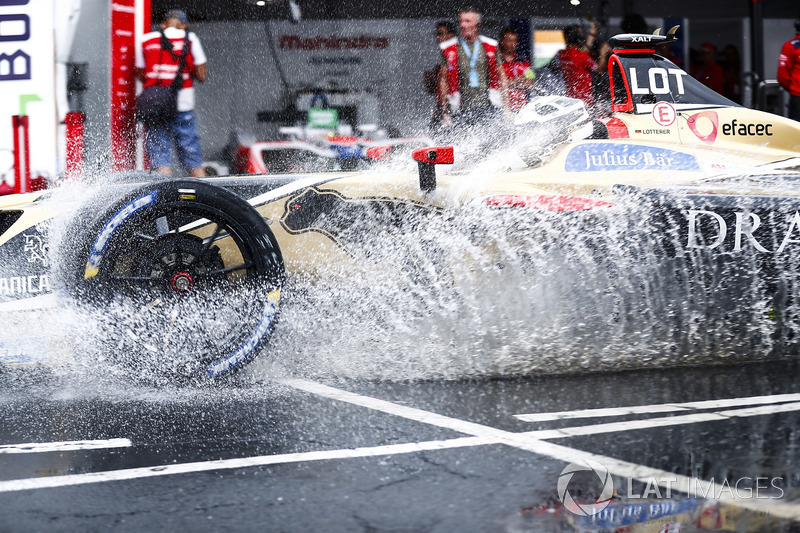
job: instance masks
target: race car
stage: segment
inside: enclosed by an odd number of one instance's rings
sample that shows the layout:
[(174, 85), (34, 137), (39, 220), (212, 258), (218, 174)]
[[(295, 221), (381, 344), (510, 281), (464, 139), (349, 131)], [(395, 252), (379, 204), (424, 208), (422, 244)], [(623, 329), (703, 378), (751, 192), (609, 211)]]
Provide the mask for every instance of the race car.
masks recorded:
[[(135, 374), (163, 381), (216, 379), (242, 367), (271, 343), (282, 299), (307, 297), (295, 284), (317, 279), (332, 285), (376, 270), (399, 291), (385, 296), (396, 301), (401, 291), (422, 299), (426, 291), (438, 297), (459, 286), (450, 308), (503, 315), (502, 302), (489, 309), (488, 298), (509, 283), (531, 299), (521, 308), (540, 314), (513, 318), (516, 330), (532, 325), (542, 333), (530, 346), (532, 356), (550, 357), (559, 343), (579, 352), (598, 346), (602, 355), (638, 338), (645, 348), (634, 355), (662, 365), (688, 364), (699, 351), (719, 361), (731, 361), (737, 352), (759, 353), (764, 359), (798, 354), (798, 258), (800, 242), (800, 123), (739, 106), (708, 89), (655, 51), (656, 46), (676, 40), (674, 29), (666, 35), (626, 34), (615, 36), (609, 68), (614, 115), (593, 120), (579, 102), (560, 96), (537, 97), (517, 116), (514, 138), (477, 160), (458, 155), (467, 151), (458, 145), (421, 147), (413, 152), (417, 173), (390, 161), (360, 172), (259, 175), (233, 178), (163, 180), (103, 186), (88, 199), (69, 188), (0, 198), (0, 360), (7, 366), (51, 363), (68, 348), (35, 325), (45, 319), (51, 328), (65, 312), (83, 314), (86, 324), (77, 337), (89, 337), (99, 356)], [(551, 288), (558, 288), (570, 297), (551, 302)], [(588, 359), (586, 366), (603, 370), (604, 359)], [(570, 372), (570, 361), (549, 368)]]
[(389, 149), (397, 151), (406, 148), (416, 148), (432, 144), (432, 139), (425, 137), (402, 137), (398, 135), (390, 137), (387, 131), (371, 123), (358, 126), (358, 135), (353, 135), (352, 128), (346, 125), (335, 128), (320, 128), (304, 126), (280, 127), (279, 132), (286, 138), (278, 141), (246, 141), (240, 138), (234, 150), (230, 168), (232, 174), (302, 173), (347, 170), (354, 170), (373, 161), (380, 161), (387, 157)]

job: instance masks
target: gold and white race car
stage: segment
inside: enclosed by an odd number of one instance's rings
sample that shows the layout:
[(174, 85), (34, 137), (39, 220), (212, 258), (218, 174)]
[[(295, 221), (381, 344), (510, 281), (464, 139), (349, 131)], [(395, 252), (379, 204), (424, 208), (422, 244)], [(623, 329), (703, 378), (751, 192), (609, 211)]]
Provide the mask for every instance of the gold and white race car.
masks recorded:
[[(0, 363), (9, 366), (47, 363), (64, 348), (38, 325), (60, 313), (92, 310), (86, 329), (100, 334), (95, 342), (100, 352), (139, 375), (152, 371), (163, 380), (217, 378), (245, 365), (269, 342), (283, 297), (303, 298), (302, 292), (292, 290), (293, 280), (358, 274), (365, 268), (379, 268), (417, 288), (440, 288), (468, 282), (477, 287), (486, 276), (496, 283), (513, 261), (524, 274), (546, 280), (558, 268), (588, 258), (603, 274), (604, 286), (594, 286), (585, 299), (611, 301), (589, 338), (602, 343), (601, 325), (625, 322), (619, 317), (656, 312), (666, 326), (677, 315), (698, 331), (671, 346), (678, 354), (695, 349), (704, 324), (724, 321), (728, 334), (703, 347), (711, 350), (760, 349), (766, 357), (796, 353), (800, 324), (794, 313), (799, 295), (800, 241), (800, 123), (739, 106), (708, 89), (655, 51), (657, 46), (675, 40), (673, 31), (666, 35), (616, 35), (609, 67), (613, 116), (594, 120), (578, 101), (560, 96), (535, 97), (515, 118), (514, 131), (500, 149), (475, 157), (475, 147), (437, 146), (414, 150), (417, 172), (393, 161), (358, 172), (151, 181), (107, 185), (76, 202), (61, 190), (0, 197)], [(442, 253), (442, 234), (457, 240), (458, 253)], [(586, 284), (581, 270), (572, 268), (572, 285)], [(622, 296), (634, 292), (642, 295), (634, 306)], [(521, 283), (515, 273), (506, 282)]]

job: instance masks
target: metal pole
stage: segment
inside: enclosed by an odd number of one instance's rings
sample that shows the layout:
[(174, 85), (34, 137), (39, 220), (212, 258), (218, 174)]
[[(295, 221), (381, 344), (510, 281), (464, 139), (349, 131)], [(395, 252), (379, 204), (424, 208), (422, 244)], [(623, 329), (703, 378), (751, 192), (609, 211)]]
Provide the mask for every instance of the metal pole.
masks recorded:
[(14, 180), (13, 193), (23, 193), (29, 191), (30, 173), (29, 139), (28, 126), (28, 116), (13, 115), (12, 122), (14, 138)]
[(759, 82), (764, 80), (764, 49), (762, 0), (750, 0), (751, 35), (752, 70), (757, 74), (756, 87)]

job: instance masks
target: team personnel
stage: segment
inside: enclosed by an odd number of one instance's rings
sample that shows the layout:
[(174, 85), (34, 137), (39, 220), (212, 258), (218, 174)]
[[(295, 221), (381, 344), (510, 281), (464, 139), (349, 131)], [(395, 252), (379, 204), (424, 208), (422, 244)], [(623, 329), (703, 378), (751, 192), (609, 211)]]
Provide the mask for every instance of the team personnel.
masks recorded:
[[(202, 151), (199, 137), (197, 133), (194, 114), (195, 93), (193, 81), (203, 82), (207, 79), (206, 56), (199, 39), (193, 32), (189, 32), (188, 44), (190, 48), (185, 60), (185, 66), (180, 74), (183, 79), (183, 84), (177, 95), (177, 116), (169, 123), (162, 126), (149, 126), (145, 133), (145, 149), (151, 168), (167, 176), (171, 175), (172, 156), (171, 147), (174, 138), (180, 163), (192, 176), (201, 177), (205, 175), (202, 163)], [(142, 45), (136, 52), (136, 74), (145, 87), (156, 85), (169, 86), (177, 75), (186, 34), (188, 21), (186, 14), (180, 10), (170, 10), (161, 25), (162, 31), (151, 32), (143, 36)], [(162, 43), (162, 34), (172, 45), (172, 51)]]
[(453, 123), (468, 126), (491, 120), (496, 114), (497, 110), (508, 109), (506, 78), (503, 69), (498, 67), (498, 50), (497, 41), (479, 34), (480, 14), (475, 8), (466, 8), (459, 13), (459, 26), (460, 36), (440, 43), (442, 54), (442, 64), (445, 68), (441, 69), (437, 102), (443, 115), (443, 124)]
[(518, 54), (517, 49), (519, 41), (519, 34), (516, 29), (509, 27), (502, 30), (499, 46), (503, 69), (508, 81), (508, 98), (510, 110), (517, 111), (522, 108), (528, 101), (529, 92), (534, 89), (534, 73), (527, 58)]
[(800, 121), (800, 17), (795, 20), (794, 25), (796, 34), (794, 38), (788, 41), (783, 45), (779, 59), (778, 70), (778, 80), (781, 86), (790, 93), (789, 108), (789, 118)]
[[(426, 90), (429, 94), (436, 95), (437, 91), (440, 74), (440, 70), (444, 68), (441, 63), (437, 61), (437, 63), (432, 69), (424, 71), (424, 85)], [(437, 45), (456, 37), (456, 28), (454, 23), (450, 21), (439, 21), (436, 26), (435, 37)]]
[(592, 75), (596, 68), (596, 63), (585, 49), (593, 43), (587, 43), (581, 27), (577, 25), (571, 25), (564, 28), (563, 31), (566, 47), (558, 53), (558, 60), (562, 73), (567, 96), (583, 100), (589, 113), (593, 113), (594, 103), (592, 84)]
[[(443, 111), (442, 106), (438, 105), (438, 88), (441, 72), (447, 68), (438, 61), (432, 69), (424, 71), (424, 85), (427, 92), (436, 98), (434, 110), (430, 123), (430, 129), (432, 134), (437, 134), (442, 125)], [(438, 21), (436, 28), (435, 37), (437, 45), (456, 37), (457, 30), (453, 21)]]

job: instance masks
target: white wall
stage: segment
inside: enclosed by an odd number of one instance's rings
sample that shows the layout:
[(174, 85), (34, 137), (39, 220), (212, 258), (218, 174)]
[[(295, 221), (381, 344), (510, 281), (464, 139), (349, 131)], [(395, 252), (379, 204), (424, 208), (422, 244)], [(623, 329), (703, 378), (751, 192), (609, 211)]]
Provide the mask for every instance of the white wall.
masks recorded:
[[(286, 34), (352, 37), (364, 35), (389, 38), (389, 47), (385, 50), (336, 50), (322, 49), (302, 51), (275, 48), (282, 65), (290, 88), (284, 87), (268, 45), (265, 22), (213, 22), (192, 24), (192, 30), (199, 36), (208, 56), (209, 79), (198, 87), (196, 111), (206, 159), (212, 159), (224, 149), (232, 130), (237, 129), (254, 134), (258, 140), (277, 139), (277, 124), (257, 122), (256, 113), (260, 111), (277, 111), (284, 108), (292, 91), (314, 86), (347, 88), (361, 91), (377, 98), (382, 122), (399, 128), (405, 135), (426, 128), (433, 104), (433, 97), (424, 92), (421, 73), (436, 64), (439, 54), (434, 38), (435, 19), (396, 20), (323, 21), (305, 21), (296, 25), (283, 22), (270, 22), (270, 29), (276, 41)], [(348, 57), (360, 60), (358, 64), (333, 64), (318, 66), (320, 60)]]
[(86, 117), (85, 130), (85, 167), (88, 171), (109, 169), (110, 161), (110, 115), (109, 111), (110, 101), (110, 8), (108, 0), (82, 0), (82, 4), (72, 50), (69, 56), (69, 61), (87, 63), (88, 87), (84, 95)]

